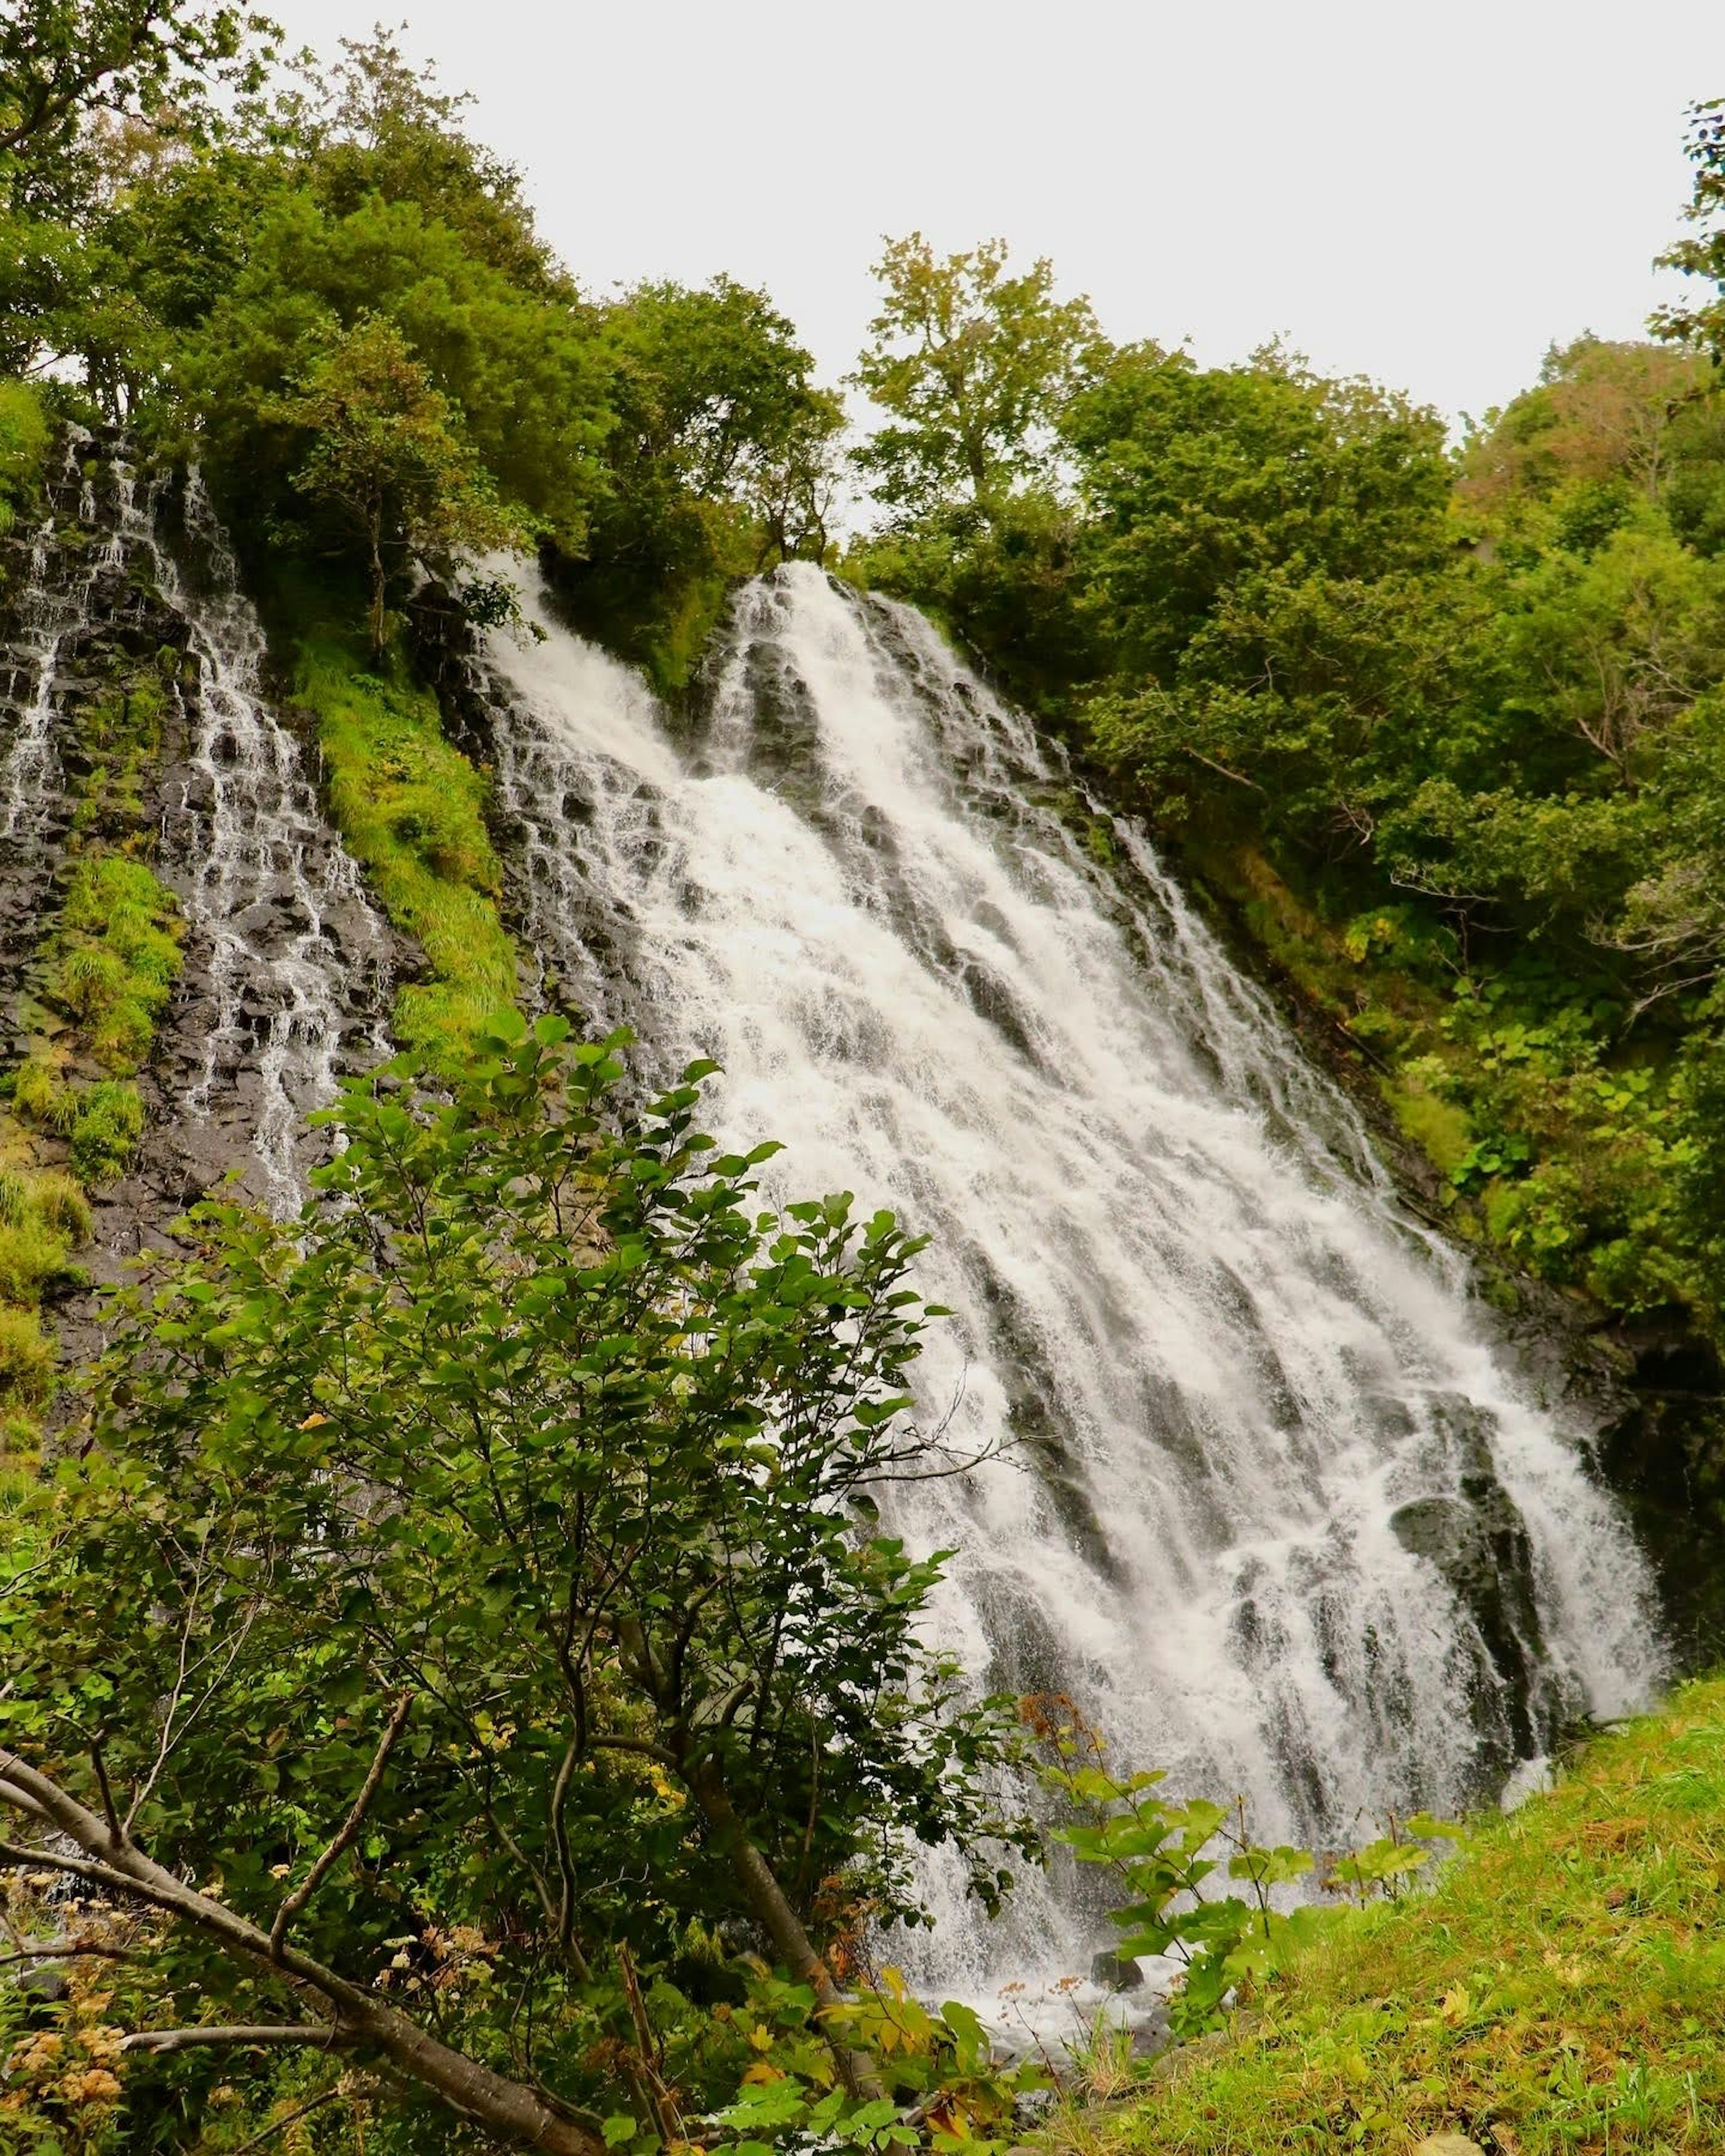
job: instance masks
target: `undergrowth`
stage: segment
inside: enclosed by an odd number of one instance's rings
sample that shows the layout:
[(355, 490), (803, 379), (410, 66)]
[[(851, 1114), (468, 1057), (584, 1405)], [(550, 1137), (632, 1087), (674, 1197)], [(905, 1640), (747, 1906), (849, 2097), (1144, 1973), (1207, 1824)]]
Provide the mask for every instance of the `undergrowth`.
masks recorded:
[(1338, 891), (1301, 895), (1256, 848), (1224, 844), (1196, 850), (1199, 871), (1228, 899), (1249, 933), (1299, 992), (1371, 1065), (1380, 1096), (1403, 1135), (1431, 1162), (1450, 1228), (1465, 1239), (1494, 1245), (1516, 1266), (1558, 1287), (1583, 1291), (1625, 1317), (1684, 1309), (1709, 1333), (1718, 1327), (1717, 1282), (1709, 1277), (1684, 1219), (1686, 1180), (1698, 1158), (1692, 1106), (1698, 1071), (1603, 980), (1587, 981), (1533, 946), (1481, 956), (1411, 907), (1384, 905), (1355, 912)]
[(432, 978), (404, 985), (398, 997), (393, 1022), (398, 1040), (446, 1067), (457, 1060), (496, 1009), (513, 1003), (517, 991), (515, 948), (498, 912), (502, 875), (484, 821), (487, 781), (467, 758), (444, 739), (435, 699), (427, 691), (369, 673), (336, 634), (319, 630), (300, 639), (295, 692), (316, 716), (333, 819), (392, 919), (420, 943)]
[(1295, 1953), (1278, 1974), (1247, 1987), (1236, 2032), (1165, 2062), (1144, 2101), (1107, 2118), (1067, 2113), (1051, 2138), (1084, 2156), (1250, 2156), (1337, 2147), (1400, 2153), (1441, 2132), (1462, 2134), (1490, 2156), (1607, 2156), (1607, 2152), (1718, 2150), (1725, 2095), (1725, 1680), (1688, 1685), (1661, 1711), (1593, 1744), (1553, 1791), (1483, 1825), (1430, 1893), (1367, 1911)]
[(39, 491), (42, 470), (49, 440), (49, 424), (39, 392), (28, 382), (0, 379), (0, 537), (12, 530), (18, 517), (33, 506)]

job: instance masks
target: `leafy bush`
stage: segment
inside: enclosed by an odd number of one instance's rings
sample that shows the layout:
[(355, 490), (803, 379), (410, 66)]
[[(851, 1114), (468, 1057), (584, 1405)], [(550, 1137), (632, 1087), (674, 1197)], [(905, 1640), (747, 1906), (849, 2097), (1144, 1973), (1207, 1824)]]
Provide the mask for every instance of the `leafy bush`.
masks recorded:
[(0, 1224), (0, 1303), (34, 1306), (46, 1285), (63, 1273), (69, 1255), (68, 1242), (43, 1224), (39, 1216), (18, 1224)]
[(97, 1060), (117, 1073), (133, 1071), (147, 1052), (160, 1015), (168, 1003), (182, 962), (178, 901), (144, 862), (119, 853), (103, 852), (80, 862), (62, 909), (59, 929), (64, 952), (51, 978), (49, 992), (76, 1019)]
[(53, 1344), (44, 1334), (33, 1312), (0, 1306), (0, 1411), (38, 1409), (45, 1404), (52, 1389), (56, 1362)]
[[(146, 1892), (198, 1943), (195, 1983), (210, 2008), (300, 2015), (319, 1996), (348, 2020), (362, 1993), (371, 2035), (398, 2070), (474, 2113), (478, 2061), (508, 2061), (521, 2000), (532, 2003), (535, 2085), (558, 2090), (555, 2112), (517, 2081), (502, 2093), (533, 2112), (532, 2146), (599, 2156), (585, 2112), (617, 2146), (690, 2140), (683, 2113), (739, 2102), (738, 2136), (765, 2110), (863, 2146), (900, 2137), (910, 2100), (1005, 2121), (974, 2017), (932, 2015), (890, 1984), (847, 2001), (831, 1972), (865, 1923), (920, 1921), (912, 1840), (951, 1843), (985, 1907), (998, 1903), (1034, 1830), (993, 1794), (1019, 1744), (1009, 1702), (978, 1702), (923, 1630), (943, 1561), (877, 1532), (873, 1491), (900, 1476), (962, 1468), (910, 1421), (906, 1379), (930, 1313), (906, 1280), (920, 1245), (884, 1212), (858, 1219), (848, 1193), (762, 1211), (753, 1171), (774, 1147), (725, 1156), (694, 1125), (706, 1065), (638, 1112), (621, 1106), (620, 1041), (578, 1045), (563, 1020), (505, 1019), (446, 1091), (406, 1059), (346, 1088), (330, 1122), (347, 1142), (318, 1180), (331, 1202), (282, 1225), (220, 1203), (201, 1209), (198, 1254), (121, 1301), (117, 1348), (93, 1380), (89, 1435), (43, 1504), (54, 1540), (10, 1627), (0, 1732), (46, 1774), (87, 1785), (84, 1713), (98, 1697), (109, 1785), (141, 1791), (139, 1819), (173, 1876), (223, 1877), (222, 1902)], [(782, 1970), (707, 2011), (678, 1989), (694, 1927), (764, 1943)], [(458, 2082), (420, 2034), (410, 2046), (384, 2011), (434, 2024), (466, 2056)], [(317, 1854), (349, 1815), (364, 1819), (360, 1863), (332, 1870)], [(173, 2014), (189, 1964), (172, 1956), (137, 2015)], [(254, 1926), (275, 1923), (295, 1954), (280, 1984)], [(196, 1702), (180, 1682), (188, 1639), (199, 1651)], [(36, 1766), (8, 1763), (0, 1807)]]
[[(1045, 1782), (1077, 1815), (1076, 1823), (1055, 1830), (1080, 1861), (1111, 1871), (1122, 1899), (1110, 1917), (1123, 1934), (1118, 1951), (1127, 1957), (1173, 1953), (1183, 1964), (1183, 1978), (1170, 2000), (1170, 2026), (1185, 2038), (1219, 2026), (1229, 1994), (1246, 1978), (1261, 1975), (1332, 1927), (1345, 1907), (1306, 1902), (1279, 1907), (1276, 1892), (1314, 1875), (1317, 1862), (1309, 1850), (1257, 1845), (1250, 1839), (1243, 1799), (1232, 1807), (1201, 1799), (1174, 1804), (1153, 1793), (1166, 1775), (1153, 1769), (1117, 1777), (1106, 1765), (1103, 1740), (1075, 1713), (1070, 1701), (1059, 1695), (1029, 1699), (1022, 1709), (1043, 1745)], [(1354, 1905), (1396, 1896), (1432, 1859), (1439, 1843), (1459, 1839), (1460, 1829), (1423, 1814), (1391, 1821), (1387, 1835), (1334, 1859), (1321, 1883)], [(1242, 1891), (1213, 1896), (1205, 1883), (1224, 1870)]]
[(124, 1172), (145, 1124), (144, 1108), (136, 1086), (122, 1081), (102, 1081), (74, 1092), (74, 1112), (69, 1131), (73, 1163), (86, 1184), (98, 1184), (113, 1180)]
[(0, 378), (0, 536), (11, 529), (20, 512), (33, 501), (39, 490), (51, 433), (40, 395), (32, 385), (20, 380)]
[(43, 1171), (29, 1178), (29, 1203), (46, 1226), (64, 1235), (74, 1246), (88, 1240), (93, 1227), (91, 1208), (83, 1189), (73, 1178), (58, 1171)]

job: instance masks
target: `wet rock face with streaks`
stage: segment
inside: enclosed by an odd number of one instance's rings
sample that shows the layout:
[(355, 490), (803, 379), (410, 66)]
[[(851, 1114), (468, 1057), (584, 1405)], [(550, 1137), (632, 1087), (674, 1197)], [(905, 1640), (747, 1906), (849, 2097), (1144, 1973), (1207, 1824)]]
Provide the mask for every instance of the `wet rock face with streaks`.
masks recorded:
[[(64, 1030), (39, 998), (45, 947), (78, 848), (103, 835), (90, 783), (99, 754), (91, 716), (139, 678), (155, 684), (163, 713), (158, 737), (129, 798), (131, 838), (181, 903), (185, 958), (172, 1004), (137, 1080), (148, 1118), (129, 1173), (97, 1195), (97, 1276), (162, 1234), (186, 1204), (229, 1176), (249, 1198), (283, 1212), (299, 1204), (317, 1142), (305, 1137), (303, 1116), (331, 1096), (338, 1073), (385, 1055), (389, 984), (404, 955), (363, 892), (357, 870), (321, 812), (302, 746), (264, 690), (264, 636), (239, 586), (233, 556), (198, 483), (137, 469), (125, 444), (74, 434), (54, 473), (44, 521), (9, 544), (0, 608), (0, 984), (8, 1063), (38, 1049), (65, 1057)], [(64, 1342), (74, 1354), (85, 1342), (76, 1312)]]
[(177, 718), (186, 629), (136, 578), (101, 518), (97, 483), (84, 469), (93, 445), (87, 436), (73, 435), (49, 476), (45, 516), (33, 528), (0, 540), (0, 991), (9, 1058), (32, 1014), (22, 1008), (37, 980), (44, 926), (53, 916), (55, 878), (64, 862), (78, 795), (94, 760), (86, 721), (130, 675), (146, 669), (170, 688)]

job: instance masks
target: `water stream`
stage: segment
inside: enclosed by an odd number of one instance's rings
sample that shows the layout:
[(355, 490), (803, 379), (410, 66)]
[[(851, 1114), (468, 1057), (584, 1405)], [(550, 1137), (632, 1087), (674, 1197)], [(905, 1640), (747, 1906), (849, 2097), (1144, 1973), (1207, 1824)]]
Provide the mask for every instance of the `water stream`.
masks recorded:
[(37, 535), (18, 612), (25, 631), (8, 732), (0, 735), (0, 821), (10, 904), (18, 903), (18, 878), (33, 877), (22, 919), (43, 920), (67, 809), (61, 750), (69, 692), (90, 693), (76, 660), (85, 644), (140, 608), (140, 578), (182, 623), (197, 679), (180, 693), (181, 731), (162, 817), (158, 867), (183, 903), (188, 961), (166, 1038), (182, 1140), (218, 1122), (223, 1138), (210, 1152), (239, 1149), (250, 1194), (280, 1213), (299, 1204), (309, 1157), (302, 1118), (331, 1097), (341, 1063), (384, 1055), (391, 942), (351, 859), (321, 812), (299, 744), (263, 691), (264, 632), (240, 586), (235, 559), (195, 471), (177, 494), (159, 469), (141, 478), (126, 444), (73, 433), (54, 496), (55, 511)]
[[(896, 1523), (919, 1543), (961, 1547), (936, 1622), (987, 1682), (1070, 1692), (1124, 1763), (1168, 1767), (1178, 1787), (1245, 1796), (1260, 1835), (1335, 1846), (1389, 1805), (1459, 1808), (1540, 1751), (1567, 1717), (1619, 1712), (1645, 1697), (1660, 1669), (1647, 1573), (1573, 1430), (1518, 1388), (1455, 1254), (1405, 1217), (1354, 1113), (1192, 912), (1139, 831), (1099, 823), (1057, 755), (962, 667), (922, 618), (793, 567), (744, 590), (701, 718), (673, 724), (635, 677), (559, 627), (542, 593), (528, 600), (545, 640), (496, 633), (488, 640), (499, 797), (513, 824), (525, 931), (555, 992), (602, 1025), (631, 1024), (655, 1080), (699, 1053), (725, 1066), (710, 1106), (726, 1142), (779, 1137), (778, 1195), (850, 1188), (934, 1236), (919, 1281), (957, 1315), (930, 1340), (921, 1386), (959, 1444), (1007, 1443), (970, 1484), (937, 1483), (899, 1501)], [(1081, 1973), (1107, 1928), (1070, 1886), (1031, 1878), (1004, 1926), (982, 1922), (937, 1857), (925, 1877), (938, 1922), (918, 1973), (978, 1997), (1002, 1981)]]

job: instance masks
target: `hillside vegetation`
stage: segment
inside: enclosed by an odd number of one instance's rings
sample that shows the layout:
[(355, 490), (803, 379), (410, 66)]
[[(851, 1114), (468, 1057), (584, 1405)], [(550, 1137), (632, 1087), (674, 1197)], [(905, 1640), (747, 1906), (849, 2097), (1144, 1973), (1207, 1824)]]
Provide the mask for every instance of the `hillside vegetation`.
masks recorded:
[(1480, 1827), (1430, 1892), (1384, 1904), (1293, 1955), (1286, 1969), (1255, 1989), (1235, 2030), (1164, 2061), (1140, 2100), (1065, 2118), (1050, 2143), (1076, 2156), (1256, 2156), (1317, 2147), (1409, 2151), (1427, 2136), (1456, 2133), (1490, 2156), (1548, 2156), (1578, 2149), (1716, 2151), (1725, 2091), (1725, 1951), (1717, 1925), (1725, 1824), (1725, 1683), (1686, 1686), (1663, 1711), (1597, 1742), (1569, 1765), (1556, 1789)]
[[(967, 1468), (911, 1416), (916, 1240), (839, 1194), (763, 1208), (753, 1173), (774, 1147), (726, 1155), (699, 1128), (705, 1063), (656, 1101), (629, 1091), (624, 1039), (583, 1040), (574, 1013), (524, 1018), (488, 775), (440, 700), (473, 632), (517, 619), (499, 550), (531, 551), (568, 620), (685, 696), (736, 578), (796, 557), (922, 603), (1073, 751), (1101, 801), (1144, 817), (1295, 993), (1343, 1036), (1458, 1232), (1497, 1255), (1502, 1300), (1536, 1278), (1628, 1345), (1682, 1356), (1693, 1411), (1673, 1473), (1697, 1548), (1721, 1529), (1725, 1442), (1713, 1422), (1725, 1308), (1725, 120), (1697, 110), (1691, 223), (1672, 256), (1699, 296), (1644, 343), (1578, 339), (1456, 448), (1437, 413), (1274, 348), (1227, 368), (1108, 337), (1088, 305), (996, 241), (942, 259), (916, 234), (886, 244), (880, 312), (851, 380), (883, 418), (863, 442), (772, 299), (726, 276), (594, 297), (542, 239), (519, 176), (382, 32), (321, 67), (281, 64), (268, 23), (225, 8), (25, 0), (0, 25), (0, 607), (15, 603), (47, 469), (80, 425), (124, 435), (140, 465), (201, 464), (270, 634), (274, 689), (316, 748), (326, 808), (412, 952), (393, 1014), (401, 1060), (349, 1084), (325, 1120), (342, 1140), (298, 1221), (207, 1203), (171, 1262), (109, 1307), (102, 1360), (66, 1387), (44, 1310), (78, 1288), (91, 1202), (133, 1160), (183, 936), (141, 786), (188, 666), (166, 608), (134, 578), (137, 636), (74, 700), (64, 837), (0, 1086), (0, 2142), (57, 2156), (533, 2148), (572, 2155), (1005, 2148), (1050, 2078), (1070, 2097), (1050, 2132), (1080, 2149), (1401, 2148), (1445, 2126), (1501, 2156), (1718, 2146), (1722, 1691), (1704, 1685), (1594, 1752), (1554, 1794), (1481, 1830), (1430, 1897), (1282, 1912), (1272, 1890), (1325, 1872), (1364, 1898), (1429, 1863), (1445, 1824), (1401, 1822), (1352, 1856), (1260, 1846), (1226, 1803), (1161, 1804), (1153, 1762), (1113, 1783), (1046, 1702), (983, 1698), (927, 1631), (944, 1562), (880, 1531), (879, 1485)], [(945, 1842), (988, 1910), (1050, 1845), (1122, 1867), (1130, 1938), (1188, 1955), (1175, 2026), (1207, 2044), (1236, 1994), (1248, 2016), (1105, 2123), (1077, 2102), (1130, 2072), (1104, 2030), (1081, 2075), (996, 2061), (974, 2010), (914, 1998), (880, 1943), (923, 1922), (914, 1855)], [(831, 506), (860, 480), (870, 528), (837, 542)]]

